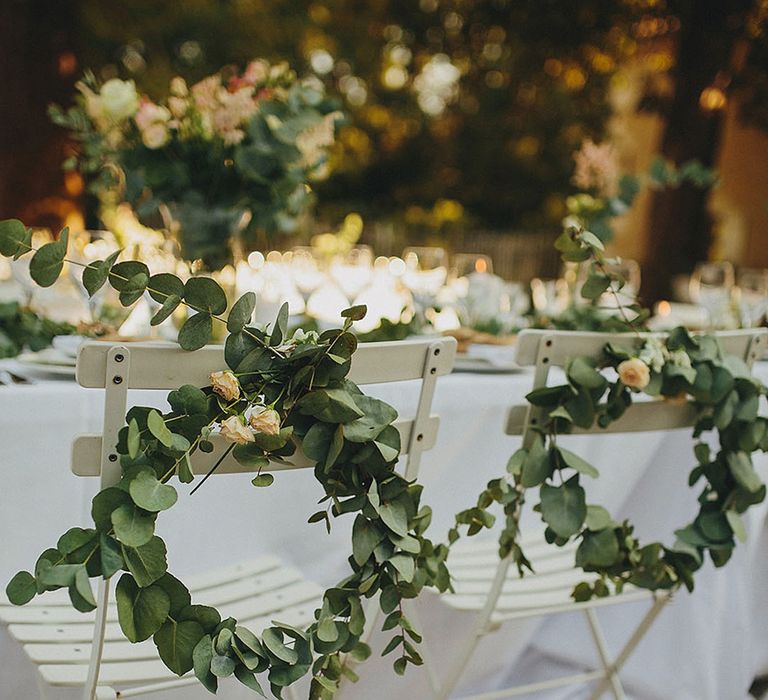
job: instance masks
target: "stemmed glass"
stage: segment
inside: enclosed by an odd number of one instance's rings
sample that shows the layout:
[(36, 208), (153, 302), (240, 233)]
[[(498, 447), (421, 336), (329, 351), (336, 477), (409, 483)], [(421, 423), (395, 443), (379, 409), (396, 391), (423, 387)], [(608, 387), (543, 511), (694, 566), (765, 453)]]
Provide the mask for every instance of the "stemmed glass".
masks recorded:
[(704, 262), (697, 265), (690, 278), (690, 295), (693, 302), (701, 305), (706, 311), (708, 315), (710, 328), (727, 327), (734, 323), (731, 305), (735, 279), (734, 266), (728, 262)]
[(350, 302), (354, 300), (363, 289), (369, 285), (373, 275), (373, 262), (374, 258), (372, 249), (366, 245), (354, 247), (345, 254), (337, 257), (331, 264), (330, 275)]
[(405, 269), (401, 277), (403, 284), (411, 292), (417, 312), (422, 318), (428, 309), (434, 307), (437, 295), (445, 283), (448, 275), (446, 250), (439, 247), (419, 246), (405, 248), (403, 252), (403, 260), (405, 264)]
[(739, 307), (742, 327), (755, 327), (760, 325), (765, 319), (768, 312), (768, 269), (740, 269), (737, 275), (737, 284)]
[(327, 276), (320, 268), (314, 250), (311, 246), (296, 246), (291, 249), (290, 270), (295, 285), (306, 302), (314, 291), (323, 285), (327, 280)]
[(535, 278), (531, 280), (531, 293), (533, 306), (538, 313), (548, 318), (555, 318), (565, 312), (569, 305), (570, 297), (568, 282), (564, 278), (544, 280), (539, 278)]

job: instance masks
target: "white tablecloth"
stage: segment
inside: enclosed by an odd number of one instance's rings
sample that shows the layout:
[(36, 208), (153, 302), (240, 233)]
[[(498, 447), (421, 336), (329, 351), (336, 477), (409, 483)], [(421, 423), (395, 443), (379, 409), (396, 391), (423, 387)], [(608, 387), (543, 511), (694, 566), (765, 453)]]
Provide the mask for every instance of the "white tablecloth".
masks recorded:
[[(750, 517), (751, 537), (725, 569), (703, 568), (694, 594), (680, 593), (657, 622), (622, 674), (629, 693), (638, 700), (744, 700), (755, 671), (768, 657), (768, 598), (764, 507)], [(71, 525), (89, 525), (89, 504), (96, 487), (94, 480), (76, 479), (69, 471), (68, 446), (75, 433), (99, 429), (102, 394), (64, 381), (47, 381), (32, 385), (0, 386), (0, 533), (0, 580), (4, 582), (19, 569), (33, 567), (35, 557)], [(345, 572), (350, 522), (338, 521), (329, 537), (323, 527), (304, 522), (322, 494), (309, 471), (280, 474), (272, 488), (255, 491), (244, 476), (214, 478), (159, 519), (159, 532), (168, 542), (170, 570), (181, 575), (200, 570), (202, 560), (214, 566), (269, 552), (279, 553), (321, 584), (331, 584)], [(420, 479), (425, 487), (424, 501), (435, 508), (431, 537), (442, 541), (456, 511), (471, 505), (488, 480), (503, 473), (507, 458), (519, 441), (502, 433), (506, 409), (530, 390), (530, 373), (503, 375), (454, 374), (439, 381), (433, 407), (442, 418), (437, 447), (425, 456)], [(673, 433), (569, 438), (597, 466), (614, 463), (587, 486), (589, 501), (607, 505), (615, 517), (632, 516), (642, 538), (667, 537), (696, 511), (695, 494), (685, 486), (692, 462), (691, 441), (687, 430)], [(538, 670), (551, 671), (555, 659), (573, 664), (590, 663), (594, 657), (588, 633), (581, 623), (562, 615), (522, 634), (508, 625), (487, 639), (472, 665), (468, 687), (485, 690), (497, 687), (507, 677), (530, 680)], [(363, 680), (344, 697), (376, 700), (396, 694), (407, 700), (425, 698), (423, 674), (410, 670), (403, 680), (388, 671), (389, 661), (373, 658), (360, 669)], [(431, 599), (419, 608), (439, 660), (449, 664), (469, 621)], [(4, 630), (0, 632), (0, 698), (35, 698), (34, 671)], [(610, 646), (616, 650), (642, 610), (635, 606), (620, 606), (601, 613)], [(368, 391), (392, 403), (404, 413), (415, 404), (418, 386), (410, 385), (368, 387)], [(131, 392), (131, 401), (163, 405), (161, 393)], [(252, 697), (234, 684), (219, 695), (226, 698)], [(210, 697), (188, 689), (159, 697)], [(522, 663), (518, 658), (529, 641)], [(758, 371), (768, 377), (768, 366)], [(51, 698), (72, 696), (49, 693)]]

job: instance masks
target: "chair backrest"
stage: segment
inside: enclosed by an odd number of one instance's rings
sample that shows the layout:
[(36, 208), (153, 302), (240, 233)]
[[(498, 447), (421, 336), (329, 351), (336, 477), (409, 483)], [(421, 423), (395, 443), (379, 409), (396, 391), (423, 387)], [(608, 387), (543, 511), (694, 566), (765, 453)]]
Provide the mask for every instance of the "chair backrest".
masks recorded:
[[(72, 451), (72, 471), (78, 476), (101, 476), (102, 487), (116, 483), (120, 477), (119, 459), (115, 449), (119, 430), (125, 425), (127, 389), (171, 390), (186, 384), (208, 386), (210, 373), (225, 367), (223, 346), (209, 346), (194, 352), (186, 352), (172, 344), (88, 342), (80, 348), (77, 361), (77, 382), (84, 387), (105, 389), (104, 425), (102, 434), (77, 436)], [(405, 475), (409, 480), (416, 478), (422, 452), (434, 446), (440, 419), (430, 413), (437, 377), (450, 373), (455, 356), (456, 342), (452, 337), (420, 340), (361, 344), (353, 356), (349, 378), (359, 385), (421, 380), (421, 390), (413, 416), (401, 417), (395, 424), (401, 435), (402, 454), (405, 458)], [(224, 439), (213, 437), (214, 450), (210, 453), (196, 452), (192, 461), (193, 473), (207, 473), (228, 447)], [(285, 464), (276, 462), (270, 465), (270, 471), (310, 467), (314, 465), (300, 451)], [(216, 470), (218, 474), (252, 471), (227, 456)]]
[[(666, 338), (665, 333), (621, 334), (573, 331), (525, 330), (518, 337), (516, 359), (520, 366), (534, 366), (533, 390), (546, 386), (550, 369), (554, 367), (564, 368), (572, 358), (589, 357), (599, 361), (607, 342), (618, 348), (637, 351), (648, 337)], [(574, 427), (573, 433), (639, 432), (691, 427), (697, 418), (695, 408), (688, 403), (680, 405), (668, 402), (652, 401), (639, 401), (632, 404), (621, 417), (606, 428), (600, 428), (596, 424), (589, 428)], [(754, 361), (762, 356), (768, 347), (768, 329), (757, 328), (719, 332), (714, 333), (725, 353), (740, 357), (751, 368)], [(543, 424), (545, 417), (542, 410), (527, 404), (512, 406), (507, 417), (506, 432), (510, 435), (523, 435), (526, 446), (532, 436), (530, 429)]]

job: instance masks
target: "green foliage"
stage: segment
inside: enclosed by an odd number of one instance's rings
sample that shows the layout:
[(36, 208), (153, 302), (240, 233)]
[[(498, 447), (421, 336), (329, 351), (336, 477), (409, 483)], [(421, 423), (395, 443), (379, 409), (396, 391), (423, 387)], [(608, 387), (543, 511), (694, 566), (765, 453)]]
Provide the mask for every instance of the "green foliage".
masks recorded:
[[(122, 472), (119, 482), (95, 495), (92, 506), (93, 529), (72, 528), (40, 556), (33, 573), (19, 572), (5, 589), (11, 602), (24, 605), (37, 593), (67, 587), (74, 607), (85, 612), (96, 607), (89, 579), (122, 573), (116, 588), (118, 619), (126, 638), (133, 642), (152, 638), (165, 665), (179, 676), (193, 669), (203, 686), (214, 692), (219, 678), (233, 676), (256, 692), (262, 693), (256, 674), (267, 673), (273, 695), (311, 671), (313, 697), (330, 698), (344, 676), (353, 676), (344, 659), (364, 660), (371, 652), (360, 640), (364, 627), (363, 599), (379, 594), (388, 615), (384, 630), (396, 629), (390, 647), (401, 651), (394, 663), (397, 673), (422, 660), (414, 645), (421, 639), (402, 611), (402, 600), (417, 596), (424, 587), (448, 588), (447, 547), (434, 544), (423, 535), (431, 518), (430, 508), (421, 505), (421, 490), (394, 471), (400, 454), (400, 435), (393, 425), (398, 413), (390, 406), (361, 392), (347, 377), (358, 339), (349, 331), (354, 320), (364, 317), (365, 306), (345, 310), (343, 327), (321, 334), (287, 336), (287, 307), (282, 308), (269, 334), (248, 325), (255, 300), (252, 294), (239, 299), (225, 319), (226, 297), (214, 281), (194, 278), (184, 285), (174, 275), (151, 275), (143, 264), (114, 258), (89, 265), (83, 272), (93, 293), (107, 282), (117, 290), (123, 304), (131, 303), (140, 288), (162, 303), (184, 304), (195, 311), (178, 334), (181, 347), (198, 348), (209, 342), (214, 319), (227, 325), (231, 332), (225, 346), (225, 360), (238, 387), (235, 399), (226, 399), (213, 374), (211, 387), (182, 386), (168, 394), (169, 411), (135, 407), (129, 411), (117, 445)], [(247, 442), (229, 446), (235, 460), (255, 471), (254, 486), (268, 488), (275, 478), (262, 470), (274, 460), (289, 460), (299, 446), (316, 463), (314, 473), (330, 506), (308, 518), (330, 528), (331, 517), (354, 516), (349, 576), (325, 592), (314, 622), (305, 631), (275, 623), (259, 637), (207, 606), (193, 605), (188, 588), (168, 572), (166, 545), (155, 533), (157, 517), (179, 499), (171, 480), (192, 481), (190, 458), (198, 451), (211, 452), (210, 435), (218, 429), (226, 439), (225, 423), (232, 420), (251, 437)], [(5, 251), (16, 245), (18, 226), (0, 224), (0, 246)], [(66, 252), (56, 248), (56, 265), (41, 267), (42, 282), (49, 283)]]
[(0, 358), (14, 357), (26, 349), (38, 351), (50, 346), (53, 338), (57, 335), (65, 335), (72, 334), (75, 330), (73, 326), (67, 323), (59, 323), (42, 316), (16, 302), (0, 302)]
[[(663, 340), (634, 335), (619, 348), (608, 343), (597, 366), (591, 359), (575, 357), (566, 365), (566, 384), (535, 389), (526, 398), (540, 417), (525, 446), (510, 458), (507, 469), (511, 478), (492, 480), (478, 498), (477, 506), (460, 512), (448, 538), (453, 543), (459, 536), (459, 526), (467, 525), (469, 536), (495, 524), (489, 508), (495, 504), (502, 506), (506, 517), (499, 539), (499, 556), (512, 558), (522, 575), (528, 564), (518, 543), (519, 523), (527, 489), (539, 487), (540, 503), (535, 507), (546, 524), (546, 541), (561, 546), (575, 539), (580, 540), (575, 565), (600, 576), (595, 582), (578, 584), (571, 595), (579, 602), (610, 594), (611, 584), (618, 593), (626, 583), (654, 590), (662, 589), (693, 588), (695, 572), (702, 566), (707, 552), (716, 567), (728, 562), (737, 540), (744, 540), (745, 532), (741, 516), (749, 507), (764, 500), (767, 488), (752, 465), (752, 452), (768, 450), (768, 419), (758, 413), (768, 389), (754, 377), (741, 359), (725, 354), (714, 337), (691, 335), (685, 328), (676, 328)], [(676, 531), (677, 540), (672, 547), (657, 542), (641, 546), (629, 522), (615, 523), (603, 507), (586, 503), (584, 490), (578, 481), (584, 476), (597, 477), (598, 471), (580, 456), (557, 445), (557, 434), (571, 432), (573, 425), (588, 429), (596, 424), (604, 428), (619, 418), (641, 390), (659, 399), (679, 400), (682, 396), (696, 408), (697, 416), (693, 431), (696, 465), (690, 473), (689, 485), (705, 482), (699, 496), (700, 512), (690, 524)], [(617, 281), (605, 270), (602, 243), (587, 232), (571, 229), (560, 237), (557, 248), (570, 260), (590, 261), (596, 293)], [(648, 383), (629, 386), (622, 383), (620, 365), (629, 360), (647, 369)], [(715, 453), (700, 437), (713, 430), (720, 446)], [(622, 308), (624, 331), (638, 330)], [(618, 378), (609, 382), (604, 370), (614, 370)]]

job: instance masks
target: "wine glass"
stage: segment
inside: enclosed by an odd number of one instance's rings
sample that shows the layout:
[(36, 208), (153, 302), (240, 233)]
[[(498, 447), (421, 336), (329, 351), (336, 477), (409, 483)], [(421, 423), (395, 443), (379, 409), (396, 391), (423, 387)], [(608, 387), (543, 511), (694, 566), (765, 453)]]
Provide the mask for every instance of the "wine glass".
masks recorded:
[(306, 302), (314, 291), (327, 282), (327, 275), (321, 270), (313, 248), (309, 246), (296, 246), (291, 249), (290, 270), (294, 283)]
[(447, 266), (447, 255), (445, 249), (438, 247), (420, 246), (406, 247), (402, 256), (405, 267), (401, 277), (403, 285), (411, 292), (417, 312), (423, 317), (427, 309), (434, 307), (436, 297), (446, 281), (448, 273)]
[(738, 300), (742, 327), (756, 327), (763, 323), (768, 312), (768, 269), (745, 268), (738, 271), (737, 278)]
[(548, 318), (555, 318), (561, 315), (569, 307), (570, 295), (568, 283), (564, 278), (552, 279), (547, 279), (533, 278), (530, 282), (532, 302), (535, 309), (538, 313)]
[(701, 305), (707, 311), (710, 329), (733, 326), (734, 320), (732, 310), (732, 298), (735, 279), (734, 267), (730, 262), (704, 262), (698, 264), (691, 275), (690, 284), (690, 295), (693, 302)]
[(371, 247), (366, 245), (352, 247), (347, 253), (337, 256), (331, 264), (330, 275), (350, 302), (368, 285), (373, 275), (373, 264), (374, 256)]

